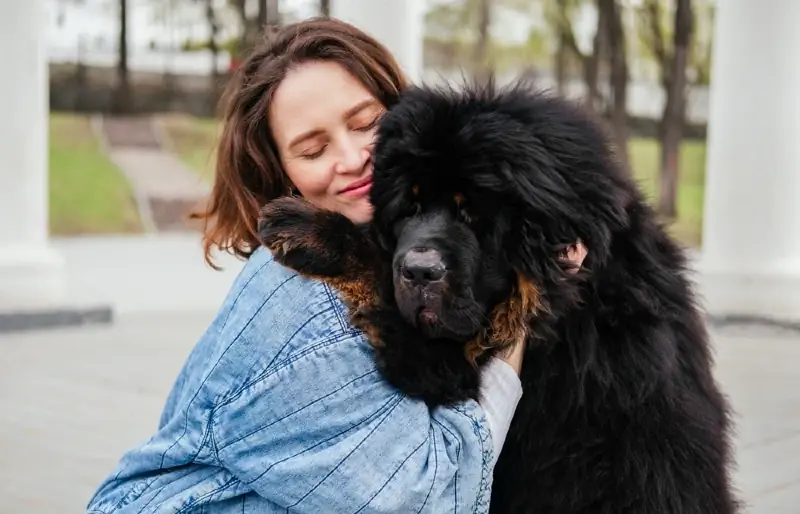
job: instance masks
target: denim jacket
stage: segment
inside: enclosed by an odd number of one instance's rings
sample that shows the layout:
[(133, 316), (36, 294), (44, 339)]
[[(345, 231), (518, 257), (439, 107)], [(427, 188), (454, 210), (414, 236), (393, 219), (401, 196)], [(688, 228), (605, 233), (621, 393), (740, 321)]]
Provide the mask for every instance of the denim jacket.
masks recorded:
[(125, 454), (112, 474), (105, 479), (86, 507), (88, 513), (338, 513), (479, 513), (488, 511), (493, 459), (492, 442), (485, 416), (476, 402), (470, 401), (455, 406), (430, 409), (422, 402), (403, 396), (381, 378), (368, 343), (361, 333), (348, 325), (345, 305), (328, 285), (302, 277), (274, 262), (268, 251), (259, 248), (246, 263), (216, 317), (189, 356), (168, 397), (157, 431), (150, 439)]

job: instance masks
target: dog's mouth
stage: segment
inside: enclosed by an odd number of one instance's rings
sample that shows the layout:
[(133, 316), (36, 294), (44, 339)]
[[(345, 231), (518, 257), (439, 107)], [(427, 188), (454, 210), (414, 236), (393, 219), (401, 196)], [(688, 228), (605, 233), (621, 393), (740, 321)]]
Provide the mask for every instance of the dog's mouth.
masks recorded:
[(439, 319), (439, 314), (433, 309), (429, 307), (425, 306), (419, 306), (416, 313), (416, 318), (421, 325), (434, 325), (438, 323)]
[(444, 299), (444, 293), (430, 291), (417, 287), (405, 287), (401, 284), (396, 284), (395, 297), (399, 309), (406, 322), (418, 329), (426, 338), (437, 339), (447, 339), (456, 342), (464, 342), (473, 338), (475, 334), (483, 328), (479, 321), (481, 317), (477, 312), (478, 306), (471, 302), (454, 298)]

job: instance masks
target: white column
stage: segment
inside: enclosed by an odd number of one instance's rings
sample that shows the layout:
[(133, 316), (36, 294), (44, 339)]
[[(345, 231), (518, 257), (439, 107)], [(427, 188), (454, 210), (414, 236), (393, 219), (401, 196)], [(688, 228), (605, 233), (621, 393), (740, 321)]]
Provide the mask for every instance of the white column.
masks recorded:
[(425, 4), (423, 0), (332, 0), (331, 5), (331, 16), (353, 24), (377, 39), (391, 51), (411, 81), (418, 84), (422, 76), (423, 66), (423, 29)]
[(800, 319), (800, 57), (800, 3), (796, 0), (773, 0), (767, 3), (748, 0), (725, 0), (717, 2), (711, 80), (702, 258), (700, 265), (704, 287), (702, 292), (712, 313), (763, 316)]
[(61, 258), (48, 247), (48, 73), (46, 53), (46, 14), (42, 0), (4, 1), (0, 4), (0, 32), (3, 42), (0, 46), (0, 61), (4, 69), (0, 83), (0, 305), (38, 304), (59, 300), (62, 291)]

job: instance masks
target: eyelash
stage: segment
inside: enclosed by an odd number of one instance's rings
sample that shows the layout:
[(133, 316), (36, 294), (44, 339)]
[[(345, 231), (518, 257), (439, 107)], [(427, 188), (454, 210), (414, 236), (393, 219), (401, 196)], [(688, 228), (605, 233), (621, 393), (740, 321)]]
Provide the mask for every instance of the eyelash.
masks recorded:
[[(370, 123), (364, 126), (353, 129), (362, 132), (366, 132), (370, 130), (376, 126), (381, 116), (376, 116)], [(327, 147), (327, 143), (319, 151), (309, 154), (302, 154), (301, 157), (306, 160), (313, 160), (321, 156), (324, 152)]]

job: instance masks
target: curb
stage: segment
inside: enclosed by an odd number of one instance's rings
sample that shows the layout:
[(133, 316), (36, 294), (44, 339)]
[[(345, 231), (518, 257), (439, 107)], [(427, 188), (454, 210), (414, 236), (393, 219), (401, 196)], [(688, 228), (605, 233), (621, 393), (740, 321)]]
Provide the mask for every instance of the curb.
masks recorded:
[(0, 312), (0, 334), (4, 334), (29, 331), (95, 325), (107, 325), (113, 322), (113, 312), (111, 306), (95, 306), (83, 308), (33, 308), (13, 310), (6, 312)]

